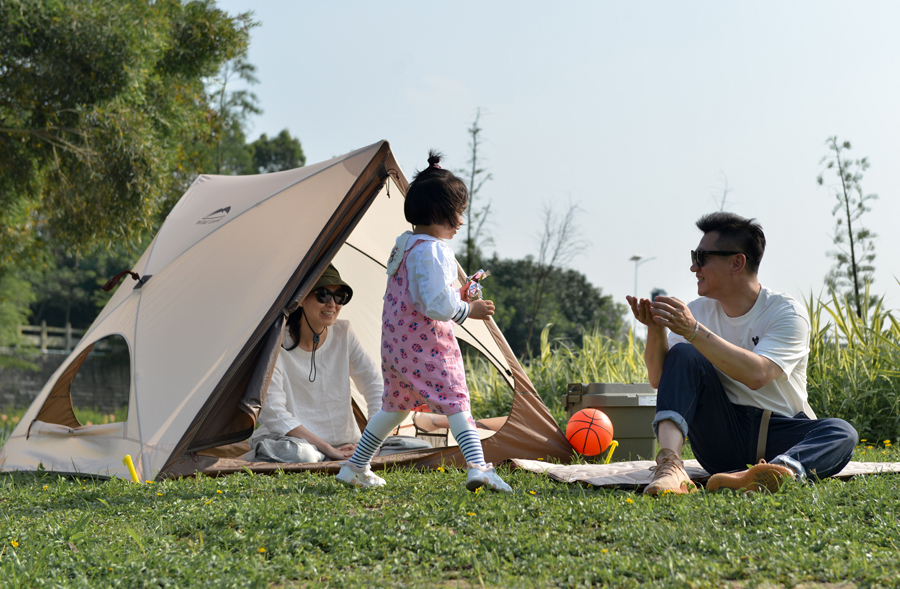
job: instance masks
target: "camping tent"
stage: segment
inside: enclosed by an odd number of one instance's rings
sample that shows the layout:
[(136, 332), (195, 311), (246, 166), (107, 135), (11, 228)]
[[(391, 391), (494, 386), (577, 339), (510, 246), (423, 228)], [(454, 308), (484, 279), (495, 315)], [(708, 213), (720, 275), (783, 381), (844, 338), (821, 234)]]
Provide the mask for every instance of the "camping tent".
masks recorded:
[[(283, 337), (286, 320), (331, 260), (354, 287), (354, 301), (341, 312), (374, 357), (379, 349), (384, 263), (396, 236), (408, 227), (401, 212), (407, 184), (386, 140), (325, 162), (283, 172), (253, 176), (199, 176), (172, 210), (160, 230), (132, 270), (135, 283), (126, 278), (68, 358), (46, 384), (0, 452), (0, 471), (43, 469), (63, 473), (129, 477), (122, 457), (131, 455), (143, 479), (235, 471), (249, 464), (228, 452), (252, 433)], [(493, 321), (469, 321), (456, 330), (458, 337), (486, 356), (517, 393), (511, 418), (499, 432), (484, 442), (487, 459), (497, 462), (511, 458), (568, 457), (573, 452), (537, 395)], [(127, 342), (131, 373), (126, 421), (82, 426), (73, 412), (71, 384), (91, 349), (114, 336)], [(379, 461), (417, 464), (462, 463), (457, 448), (445, 448), (398, 454)], [(280, 465), (249, 463), (254, 470), (333, 468), (331, 463), (316, 465)]]

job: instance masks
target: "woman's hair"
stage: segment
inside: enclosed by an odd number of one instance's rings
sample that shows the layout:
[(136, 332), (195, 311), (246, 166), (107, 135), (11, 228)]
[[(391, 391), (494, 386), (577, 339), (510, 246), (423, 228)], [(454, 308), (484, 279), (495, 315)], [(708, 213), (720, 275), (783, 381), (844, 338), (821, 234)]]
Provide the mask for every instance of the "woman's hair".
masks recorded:
[(434, 150), (430, 150), (428, 160), (429, 166), (416, 174), (407, 192), (404, 205), (405, 220), (414, 225), (427, 225), (440, 224), (456, 227), (468, 204), (468, 192), (465, 184), (451, 172), (440, 168), (439, 164), (444, 155)]
[(292, 350), (298, 346), (300, 341), (300, 323), (303, 317), (303, 307), (298, 307), (294, 312), (289, 315), (287, 322), (287, 331), (293, 340), (293, 344), (289, 347), (283, 349), (287, 351)]

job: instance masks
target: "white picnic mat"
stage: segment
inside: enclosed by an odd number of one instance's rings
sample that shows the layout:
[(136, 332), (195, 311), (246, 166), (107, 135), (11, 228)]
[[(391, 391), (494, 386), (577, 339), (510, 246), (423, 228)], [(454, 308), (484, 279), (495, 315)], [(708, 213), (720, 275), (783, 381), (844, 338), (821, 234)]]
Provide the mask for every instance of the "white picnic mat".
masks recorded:
[[(533, 472), (546, 475), (556, 480), (567, 483), (584, 482), (598, 487), (611, 486), (643, 486), (650, 483), (652, 476), (650, 467), (656, 464), (652, 461), (619, 462), (607, 464), (582, 464), (568, 465), (552, 464), (538, 460), (513, 459), (514, 466)], [(900, 462), (879, 463), (875, 462), (851, 462), (841, 472), (834, 476), (838, 478), (849, 478), (853, 476), (883, 473), (900, 473)], [(692, 459), (684, 461), (685, 469), (694, 482), (704, 482), (710, 475), (701, 467), (697, 461)]]

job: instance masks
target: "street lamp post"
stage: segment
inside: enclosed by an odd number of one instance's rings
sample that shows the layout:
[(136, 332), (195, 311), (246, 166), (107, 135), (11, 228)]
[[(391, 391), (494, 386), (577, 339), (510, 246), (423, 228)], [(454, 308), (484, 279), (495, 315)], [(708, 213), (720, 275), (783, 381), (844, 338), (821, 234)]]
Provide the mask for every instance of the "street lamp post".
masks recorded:
[[(633, 296), (638, 299), (638, 269), (641, 264), (655, 259), (655, 257), (647, 257), (641, 254), (635, 254), (629, 260), (635, 263), (634, 274), (634, 287)], [(636, 337), (636, 318), (633, 318), (633, 332)]]

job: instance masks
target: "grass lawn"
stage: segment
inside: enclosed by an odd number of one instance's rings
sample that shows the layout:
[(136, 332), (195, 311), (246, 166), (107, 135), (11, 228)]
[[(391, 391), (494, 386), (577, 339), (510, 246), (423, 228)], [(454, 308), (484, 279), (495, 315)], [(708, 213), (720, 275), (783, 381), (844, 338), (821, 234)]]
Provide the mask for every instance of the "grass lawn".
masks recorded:
[[(632, 492), (563, 484), (523, 471), (500, 470), (516, 491), (512, 496), (464, 490), (464, 472), (449, 468), (445, 471), (389, 471), (387, 488), (361, 492), (341, 486), (330, 476), (299, 474), (188, 479), (138, 485), (119, 480), (103, 482), (32, 474), (0, 475), (0, 578), (4, 587), (515, 587), (664, 586), (681, 587), (824, 586), (897, 587), (900, 581), (900, 475), (884, 475), (815, 484), (790, 484), (777, 495), (744, 496), (728, 492), (646, 498)], [(856, 460), (900, 461), (900, 451), (880, 445), (858, 448)]]

